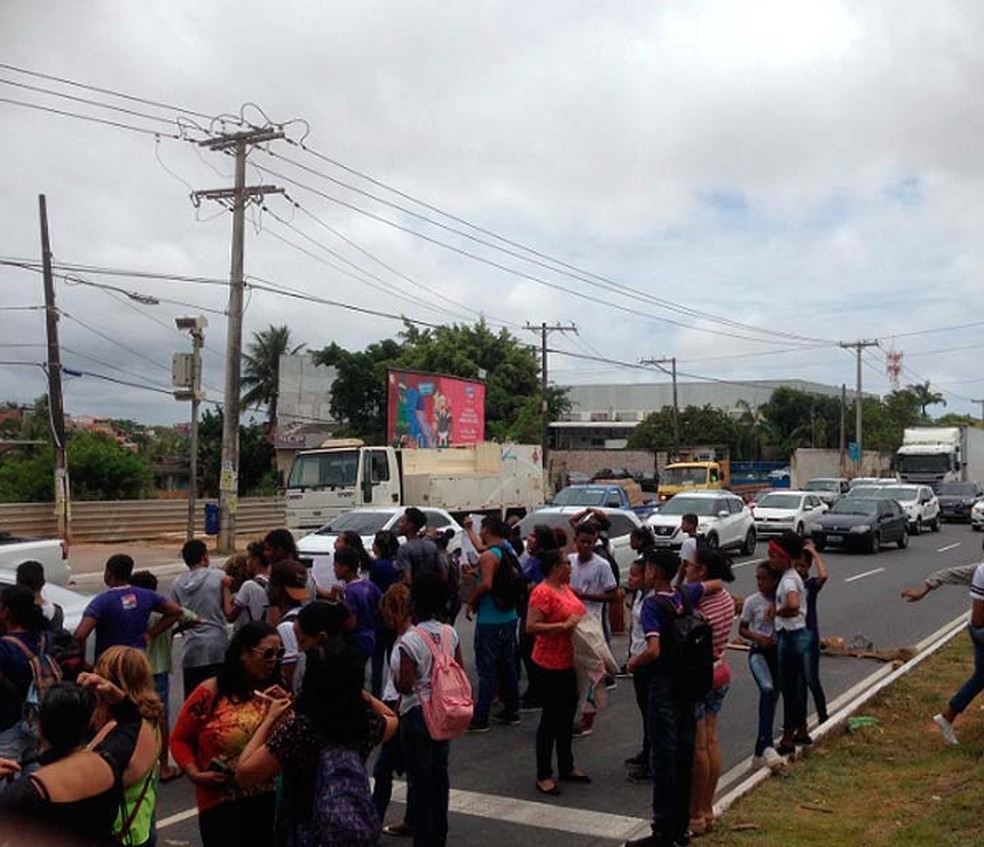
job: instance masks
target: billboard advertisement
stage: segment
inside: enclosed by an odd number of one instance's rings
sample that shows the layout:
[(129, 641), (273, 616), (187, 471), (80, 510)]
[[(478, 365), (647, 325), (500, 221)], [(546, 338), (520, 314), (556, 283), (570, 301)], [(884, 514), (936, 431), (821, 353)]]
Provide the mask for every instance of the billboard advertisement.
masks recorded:
[(394, 446), (415, 447), (439, 447), (469, 445), (484, 441), (485, 413), (485, 386), (482, 382), (435, 374), (389, 369), (387, 373), (387, 441)]

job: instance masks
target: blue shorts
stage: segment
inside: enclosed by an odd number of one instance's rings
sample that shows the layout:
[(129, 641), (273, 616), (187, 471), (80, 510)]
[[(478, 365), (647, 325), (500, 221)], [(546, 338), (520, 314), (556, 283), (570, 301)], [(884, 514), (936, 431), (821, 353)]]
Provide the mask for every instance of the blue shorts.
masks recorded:
[(730, 683), (711, 690), (702, 701), (695, 702), (695, 719), (698, 721), (703, 720), (708, 713), (716, 715), (720, 713), (725, 698), (730, 688)]
[(162, 703), (164, 720), (168, 722), (169, 716), (169, 672), (154, 673), (154, 682), (155, 690)]

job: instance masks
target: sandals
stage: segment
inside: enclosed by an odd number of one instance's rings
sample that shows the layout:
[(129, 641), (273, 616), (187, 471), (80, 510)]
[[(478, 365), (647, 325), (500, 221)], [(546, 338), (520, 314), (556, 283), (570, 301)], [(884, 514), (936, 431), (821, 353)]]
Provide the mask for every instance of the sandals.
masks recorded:
[(582, 771), (575, 770), (560, 777), (560, 781), (583, 784), (590, 784), (592, 781), (591, 777)]
[[(559, 796), (561, 792), (557, 784), (552, 780), (544, 780), (536, 782), (535, 786), (538, 793), (550, 796)], [(544, 783), (549, 783), (551, 787), (545, 787)]]

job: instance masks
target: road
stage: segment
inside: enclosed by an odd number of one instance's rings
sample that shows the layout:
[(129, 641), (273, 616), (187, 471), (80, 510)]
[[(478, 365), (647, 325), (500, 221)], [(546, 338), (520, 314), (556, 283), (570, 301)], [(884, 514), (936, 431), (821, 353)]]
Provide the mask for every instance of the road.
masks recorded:
[[(535, 844), (539, 847), (574, 847), (616, 844), (646, 825), (650, 786), (627, 783), (622, 760), (638, 750), (639, 720), (629, 680), (620, 680), (592, 735), (575, 741), (576, 763), (594, 777), (593, 785), (565, 785), (563, 795), (545, 804), (534, 791), (534, 737), (538, 714), (525, 712), (520, 727), (497, 727), (486, 735), (466, 736), (452, 744), (451, 762), (452, 806), (450, 843), (472, 847)], [(884, 549), (876, 556), (828, 551), (824, 555), (831, 578), (819, 598), (819, 623), (824, 636), (839, 635), (849, 642), (857, 637), (881, 650), (916, 645), (969, 608), (967, 590), (945, 586), (914, 605), (899, 599), (902, 588), (919, 585), (923, 576), (937, 568), (980, 561), (982, 538), (966, 525), (945, 525), (942, 531), (912, 538), (908, 550)], [(755, 736), (757, 691), (747, 671), (745, 652), (730, 652), (734, 680), (720, 719), (723, 771), (733, 779), (745, 772)], [(161, 844), (198, 844), (193, 795), (189, 783), (180, 781), (161, 787), (158, 811)], [(824, 656), (820, 672), (829, 701), (834, 701), (881, 666), (876, 660)], [(732, 593), (746, 596), (754, 591), (754, 558), (739, 558)], [(466, 662), (472, 668), (472, 625), (459, 620)], [(96, 575), (80, 579), (78, 590), (97, 591)], [(625, 637), (616, 637), (613, 649), (619, 657), (625, 654)], [(395, 802), (388, 819), (397, 819), (403, 808)], [(168, 590), (173, 577), (162, 577), (162, 590)], [(399, 844), (401, 840), (384, 837), (384, 842)], [(179, 708), (175, 691), (172, 714)], [(765, 544), (759, 543), (758, 554), (764, 556)], [(928, 719), (929, 715), (913, 715), (915, 720)]]

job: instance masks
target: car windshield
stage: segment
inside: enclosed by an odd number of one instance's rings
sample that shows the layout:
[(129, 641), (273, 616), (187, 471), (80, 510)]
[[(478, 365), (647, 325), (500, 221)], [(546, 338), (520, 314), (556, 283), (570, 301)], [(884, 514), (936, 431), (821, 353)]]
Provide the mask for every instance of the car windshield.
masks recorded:
[(359, 450), (336, 450), (332, 452), (299, 454), (295, 460), (289, 477), (288, 488), (295, 489), (352, 487), (356, 485), (359, 456)]
[(867, 485), (862, 485), (851, 488), (850, 493), (850, 497), (855, 498), (876, 498), (884, 496), (884, 489), (875, 486)]
[(885, 497), (901, 502), (916, 501), (918, 498), (918, 488), (915, 486), (897, 486), (895, 487), (887, 487), (882, 489)]
[(946, 453), (928, 454), (917, 454), (913, 455), (901, 453), (896, 456), (897, 470), (901, 473), (946, 473), (950, 468), (950, 454)]
[(938, 490), (939, 494), (944, 495), (970, 497), (976, 496), (977, 492), (977, 487), (975, 483), (946, 483), (941, 485)]
[(560, 490), (553, 499), (553, 504), (559, 506), (600, 506), (605, 505), (605, 496), (607, 489), (602, 486), (591, 486), (575, 487), (571, 486)]
[(676, 486), (689, 486), (702, 485), (706, 483), (708, 470), (706, 467), (698, 466), (682, 466), (680, 467), (669, 467), (664, 470), (661, 476), (661, 483), (665, 485)]
[(659, 515), (683, 515), (687, 513), (693, 513), (700, 517), (715, 516), (722, 506), (721, 500), (717, 498), (708, 498), (692, 497), (677, 495), (660, 508)]
[(878, 506), (876, 501), (867, 499), (855, 498), (844, 498), (833, 505), (829, 514), (873, 515), (877, 515), (878, 511)]
[(765, 508), (795, 510), (799, 509), (803, 498), (799, 495), (789, 494), (768, 494), (759, 500), (756, 505), (756, 508)]
[(837, 480), (824, 480), (810, 480), (806, 485), (804, 490), (809, 491), (832, 492), (838, 492), (840, 489), (839, 484)]
[(336, 535), (345, 530), (353, 530), (362, 536), (369, 536), (384, 528), (385, 524), (393, 517), (393, 512), (385, 511), (352, 511), (341, 515), (333, 521), (317, 530), (317, 535)]

